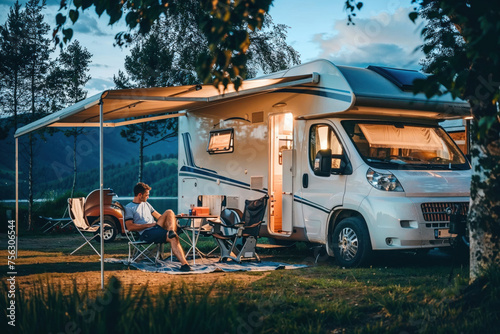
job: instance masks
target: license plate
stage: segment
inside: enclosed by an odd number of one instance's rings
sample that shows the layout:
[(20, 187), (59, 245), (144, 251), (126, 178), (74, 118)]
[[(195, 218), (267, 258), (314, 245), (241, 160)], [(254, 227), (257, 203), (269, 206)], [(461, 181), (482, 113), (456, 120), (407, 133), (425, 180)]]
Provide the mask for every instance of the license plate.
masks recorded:
[(438, 239), (453, 238), (457, 236), (458, 235), (449, 233), (449, 229), (436, 229), (435, 232), (435, 238)]

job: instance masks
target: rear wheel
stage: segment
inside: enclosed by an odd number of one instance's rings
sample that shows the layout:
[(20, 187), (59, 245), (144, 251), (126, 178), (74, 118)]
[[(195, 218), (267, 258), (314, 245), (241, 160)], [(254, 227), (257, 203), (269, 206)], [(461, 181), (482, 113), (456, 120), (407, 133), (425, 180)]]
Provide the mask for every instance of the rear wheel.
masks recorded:
[[(103, 235), (104, 242), (109, 242), (113, 241), (116, 237), (118, 233), (114, 220), (108, 216), (104, 216), (106, 217), (103, 217), (104, 228)], [(100, 239), (100, 230), (99, 229), (96, 233), (98, 236), (95, 238), (99, 243)]]
[(371, 256), (372, 250), (368, 231), (364, 223), (360, 218), (354, 217), (349, 217), (342, 220), (335, 228), (331, 237), (331, 239), (334, 256), (338, 264), (343, 267), (350, 268), (361, 266), (367, 263)]

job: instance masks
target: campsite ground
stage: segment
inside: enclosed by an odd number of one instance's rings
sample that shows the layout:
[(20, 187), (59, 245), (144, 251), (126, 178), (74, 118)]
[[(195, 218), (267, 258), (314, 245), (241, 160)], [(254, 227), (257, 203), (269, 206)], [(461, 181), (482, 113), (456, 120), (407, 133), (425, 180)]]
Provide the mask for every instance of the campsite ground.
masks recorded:
[[(218, 298), (231, 291), (232, 298), (230, 309), (241, 309), (250, 314), (260, 313), (260, 319), (254, 333), (307, 332), (327, 333), (356, 332), (380, 333), (384, 332), (434, 332), (437, 327), (449, 332), (463, 328), (465, 322), (467, 329), (489, 328), (492, 316), (481, 308), (474, 310), (462, 310), (460, 305), (454, 312), (450, 311), (450, 301), (468, 282), (468, 265), (465, 258), (458, 259), (453, 269), (453, 281), (449, 280), (453, 257), (448, 253), (433, 250), (427, 254), (385, 253), (375, 258), (372, 265), (364, 268), (346, 269), (339, 267), (333, 260), (302, 242), (290, 248), (280, 249), (264, 249), (259, 252), (263, 260), (296, 264), (305, 264), (309, 266), (301, 269), (260, 272), (220, 272), (191, 275), (177, 275), (143, 272), (122, 264), (105, 263), (105, 277), (107, 281), (114, 275), (126, 289), (139, 291), (147, 286), (149, 298), (165, 298), (161, 291), (169, 291), (187, 289), (199, 295), (209, 290), (215, 301), (205, 301), (205, 306), (217, 302)], [(94, 295), (100, 292), (100, 265), (99, 258), (88, 245), (74, 255), (68, 255), (83, 241), (78, 234), (54, 234), (50, 235), (22, 235), (19, 239), (19, 257), (15, 260), (16, 286), (28, 301), (33, 290), (51, 286), (71, 296), (75, 296), (74, 288)], [(128, 248), (126, 240), (121, 239), (105, 245), (106, 258), (126, 258)], [(7, 234), (0, 234), (0, 256), (7, 260)], [(187, 321), (171, 332), (181, 333), (193, 330), (193, 322)], [(194, 301), (193, 317), (212, 317), (209, 306), (206, 315), (200, 314), (198, 301)], [(6, 281), (11, 271), (4, 263), (1, 267), (2, 282)], [(212, 248), (211, 239), (200, 242), (201, 250), (208, 251)], [(221, 324), (212, 331), (216, 331), (241, 324), (234, 322)], [(59, 322), (44, 325), (48, 331), (59, 328)], [(57, 302), (64, 309), (67, 302)], [(97, 329), (89, 327), (85, 332), (92, 332)], [(70, 314), (65, 317), (73, 320), (75, 316)], [(244, 324), (254, 324), (249, 318)], [(46, 312), (37, 308), (38, 313)]]
[[(71, 256), (71, 251), (81, 244), (83, 239), (76, 233), (65, 234), (29, 235), (19, 237), (19, 253), (15, 265), (17, 274), (16, 281), (20, 289), (30, 288), (35, 281), (47, 279), (69, 287), (75, 282), (92, 290), (100, 290), (101, 270), (99, 258), (90, 247), (86, 246)], [(313, 275), (315, 271), (326, 271), (330, 268), (334, 272), (340, 272), (347, 277), (355, 278), (359, 270), (371, 272), (373, 276), (372, 282), (376, 281), (381, 272), (398, 272), (402, 270), (415, 270), (414, 274), (408, 277), (408, 281), (415, 279), (419, 273), (426, 277), (428, 269), (435, 274), (435, 280), (444, 282), (451, 267), (451, 254), (435, 250), (426, 255), (409, 253), (386, 253), (374, 259), (373, 265), (368, 268), (349, 270), (338, 267), (333, 260), (310, 245), (300, 243), (293, 247), (278, 249), (264, 249), (259, 252), (261, 260), (308, 265), (305, 269), (292, 270), (297, 277)], [(122, 264), (112, 263), (104, 263), (105, 279), (114, 276), (118, 278), (126, 285), (140, 286), (147, 285), (151, 288), (184, 282), (188, 285), (213, 284), (217, 282), (231, 282), (239, 286), (246, 286), (256, 281), (265, 279), (271, 272), (235, 272), (227, 273), (221, 272), (193, 275), (170, 275), (162, 273), (143, 272)], [(105, 258), (125, 259), (128, 251), (126, 238), (118, 238), (114, 241), (105, 245)], [(7, 258), (7, 234), (0, 234), (0, 256)], [(462, 258), (454, 269), (454, 275), (467, 276), (467, 269)], [(213, 246), (211, 239), (198, 243), (202, 249), (210, 250)], [(2, 275), (6, 275), (9, 270), (3, 265)], [(169, 245), (164, 251), (169, 255)], [(99, 244), (93, 243), (98, 250)]]
[[(17, 274), (16, 281), (20, 289), (29, 289), (36, 280), (48, 280), (69, 287), (75, 282), (80, 286), (85, 286), (92, 290), (99, 290), (101, 285), (100, 259), (90, 247), (86, 246), (73, 255), (69, 255), (75, 248), (81, 244), (83, 239), (77, 234), (55, 234), (51, 235), (27, 235), (19, 238), (19, 253), (16, 261), (16, 270)], [(152, 288), (184, 282), (188, 285), (212, 284), (218, 281), (230, 280), (239, 285), (246, 285), (267, 275), (268, 273), (251, 274), (238, 272), (234, 273), (212, 273), (196, 275), (173, 275), (144, 272), (122, 264), (105, 263), (105, 280), (112, 276), (116, 277), (126, 285), (140, 287), (146, 285)], [(125, 259), (128, 251), (126, 239), (117, 238), (114, 242), (105, 244), (105, 258), (114, 258)], [(0, 234), (0, 255), (7, 259), (7, 234)], [(166, 254), (169, 254), (169, 245), (165, 247)], [(3, 276), (8, 271), (4, 265)], [(99, 250), (99, 243), (92, 244)]]
[[(29, 289), (36, 281), (47, 280), (69, 288), (76, 282), (78, 286), (98, 291), (101, 285), (100, 259), (88, 245), (72, 255), (69, 254), (84, 240), (76, 233), (64, 234), (36, 235), (27, 235), (19, 237), (19, 256), (15, 264), (17, 274), (16, 281), (20, 289)], [(338, 267), (331, 258), (306, 244), (301, 243), (293, 247), (260, 251), (261, 260), (308, 265), (306, 269), (287, 271), (286, 276), (301, 278), (312, 276), (316, 273), (329, 272), (346, 280), (356, 280), (360, 274), (372, 276), (371, 283), (382, 282), (385, 275), (400, 276), (402, 272), (415, 271), (404, 280), (412, 283), (420, 276), (425, 277), (432, 274), (433, 280), (441, 282), (445, 285), (451, 266), (451, 256), (446, 253), (435, 251), (427, 255), (407, 253), (396, 254), (386, 253), (381, 257), (377, 257), (369, 268), (346, 270)], [(112, 276), (116, 277), (126, 285), (136, 287), (147, 285), (152, 289), (172, 284), (185, 284), (189, 286), (210, 285), (229, 282), (237, 286), (247, 286), (257, 281), (264, 281), (268, 275), (284, 275), (283, 270), (279, 273), (265, 272), (234, 272), (228, 273), (220, 272), (192, 275), (171, 275), (163, 273), (144, 272), (122, 264), (104, 263), (105, 280)], [(114, 242), (105, 244), (105, 258), (126, 259), (128, 249), (126, 239), (117, 238)], [(7, 234), (0, 234), (0, 256), (7, 258)], [(461, 263), (454, 270), (454, 275), (467, 276), (467, 268)], [(213, 248), (210, 238), (198, 243), (202, 250)], [(319, 293), (308, 287), (304, 287), (311, 294)], [(8, 272), (7, 267), (3, 265), (2, 276)], [(169, 255), (169, 246), (165, 247), (166, 254)], [(93, 243), (98, 250), (98, 243)]]

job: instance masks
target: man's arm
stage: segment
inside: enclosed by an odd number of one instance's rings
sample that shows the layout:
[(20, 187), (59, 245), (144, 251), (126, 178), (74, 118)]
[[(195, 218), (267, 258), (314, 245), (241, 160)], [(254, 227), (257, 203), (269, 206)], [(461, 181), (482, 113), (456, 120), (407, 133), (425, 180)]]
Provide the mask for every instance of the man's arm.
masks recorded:
[(160, 212), (159, 214), (156, 210), (152, 212), (152, 215), (157, 221), (161, 216)]
[(145, 224), (136, 224), (130, 219), (131, 220), (126, 220), (125, 222), (127, 229), (128, 230), (134, 232), (138, 232), (152, 227), (156, 225), (156, 221), (155, 223)]

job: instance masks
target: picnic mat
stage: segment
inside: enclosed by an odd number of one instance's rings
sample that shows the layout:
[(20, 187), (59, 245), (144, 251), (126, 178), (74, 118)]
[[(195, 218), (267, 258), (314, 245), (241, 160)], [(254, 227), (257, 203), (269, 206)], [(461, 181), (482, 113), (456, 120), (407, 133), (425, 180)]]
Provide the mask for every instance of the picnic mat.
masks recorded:
[(182, 272), (179, 270), (181, 265), (179, 262), (167, 260), (157, 260), (156, 265), (150, 262), (128, 263), (126, 259), (125, 260), (113, 258), (109, 258), (104, 261), (110, 263), (123, 263), (134, 267), (142, 271), (172, 274), (199, 274), (217, 272), (253, 271), (267, 271), (285, 269), (297, 269), (307, 267), (307, 265), (293, 265), (277, 262), (261, 261), (263, 262), (250, 261), (239, 263), (232, 261), (222, 263), (218, 262), (218, 259), (203, 259), (203, 263), (191, 264), (191, 271), (187, 272)]

